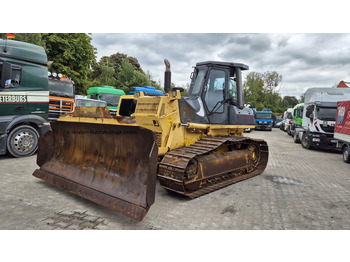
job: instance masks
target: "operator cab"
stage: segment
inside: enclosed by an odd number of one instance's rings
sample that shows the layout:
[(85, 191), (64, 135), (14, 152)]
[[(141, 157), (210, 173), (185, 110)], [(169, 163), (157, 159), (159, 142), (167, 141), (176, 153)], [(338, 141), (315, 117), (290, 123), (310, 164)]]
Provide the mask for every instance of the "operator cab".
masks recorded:
[(243, 95), (243, 90), (241, 76), (241, 71), (250, 69), (247, 65), (236, 63), (217, 62), (210, 61), (197, 63), (194, 71), (191, 76), (192, 81), (189, 89), (188, 96), (180, 100), (180, 110), (182, 123), (192, 122), (195, 123), (219, 124), (226, 125), (254, 125), (254, 117), (251, 111), (244, 108)]

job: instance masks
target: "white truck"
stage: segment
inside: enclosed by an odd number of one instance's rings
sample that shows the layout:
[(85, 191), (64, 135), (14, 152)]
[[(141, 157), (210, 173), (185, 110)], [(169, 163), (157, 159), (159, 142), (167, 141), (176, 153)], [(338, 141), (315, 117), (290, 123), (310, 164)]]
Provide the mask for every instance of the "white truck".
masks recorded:
[(281, 130), (286, 132), (290, 122), (292, 119), (292, 114), (293, 108), (289, 108), (283, 113), (282, 122), (280, 126), (280, 128)]
[(316, 148), (321, 148), (336, 149), (338, 140), (334, 138), (334, 129), (337, 112), (337, 102), (348, 100), (350, 99), (350, 88), (309, 88), (305, 94), (304, 109), (303, 111), (302, 128), (299, 132), (299, 137), (302, 147), (307, 149)]

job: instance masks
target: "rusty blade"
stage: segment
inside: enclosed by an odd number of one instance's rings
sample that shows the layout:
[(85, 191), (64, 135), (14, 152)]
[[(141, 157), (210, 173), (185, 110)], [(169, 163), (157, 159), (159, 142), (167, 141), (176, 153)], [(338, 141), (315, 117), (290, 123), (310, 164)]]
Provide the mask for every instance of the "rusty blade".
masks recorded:
[(40, 167), (33, 175), (61, 188), (65, 189), (135, 220), (141, 221), (154, 201), (157, 166), (157, 155), (156, 136), (152, 131), (136, 126), (57, 121), (52, 123), (52, 130), (40, 138), (38, 151), (37, 162)]

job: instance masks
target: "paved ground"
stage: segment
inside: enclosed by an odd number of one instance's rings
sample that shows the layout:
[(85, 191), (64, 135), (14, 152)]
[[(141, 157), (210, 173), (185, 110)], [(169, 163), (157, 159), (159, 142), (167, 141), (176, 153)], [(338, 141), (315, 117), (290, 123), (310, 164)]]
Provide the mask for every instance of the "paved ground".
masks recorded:
[(203, 229), (340, 229), (350, 229), (350, 164), (344, 164), (341, 153), (303, 149), (300, 144), (295, 144), (287, 134), (278, 129), (271, 131), (254, 131), (244, 135), (259, 138), (263, 138), (268, 142), (270, 153), (268, 165), (264, 173), (256, 177), (235, 184), (193, 200), (189, 200), (167, 192), (158, 185), (155, 202), (142, 222), (136, 222), (63, 190), (57, 188), (32, 176), (33, 171), (37, 168), (35, 156), (19, 159), (0, 156), (0, 229), (148, 229), (152, 230)]

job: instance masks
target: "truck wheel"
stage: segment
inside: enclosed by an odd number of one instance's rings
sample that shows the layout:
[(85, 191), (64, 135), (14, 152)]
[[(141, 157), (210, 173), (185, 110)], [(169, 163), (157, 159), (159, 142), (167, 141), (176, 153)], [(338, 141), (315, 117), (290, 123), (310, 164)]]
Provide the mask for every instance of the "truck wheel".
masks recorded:
[(299, 134), (298, 133), (294, 131), (293, 138), (294, 143), (300, 143)]
[(22, 125), (17, 127), (11, 131), (8, 137), (7, 143), (7, 147), (8, 153), (14, 157), (24, 157), (32, 155), (37, 149), (38, 145), (39, 134), (36, 129), (30, 126), (26, 125)]
[(350, 148), (349, 146), (345, 146), (343, 150), (343, 159), (345, 163), (350, 163)]
[(310, 149), (312, 148), (310, 139), (309, 138), (307, 134), (305, 132), (302, 136), (302, 140), (301, 141), (302, 147), (306, 149)]

